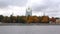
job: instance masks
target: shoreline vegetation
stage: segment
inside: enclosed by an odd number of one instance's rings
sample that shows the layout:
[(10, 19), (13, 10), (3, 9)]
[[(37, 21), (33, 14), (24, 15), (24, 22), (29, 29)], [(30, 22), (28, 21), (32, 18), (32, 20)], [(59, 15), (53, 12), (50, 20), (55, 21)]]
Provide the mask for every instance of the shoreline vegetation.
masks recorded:
[(51, 24), (56, 24), (55, 20), (56, 22), (56, 18), (52, 17), (51, 19), (49, 16), (28, 16), (30, 15), (26, 16), (16, 16), (10, 15), (10, 17), (6, 16), (0, 15), (0, 22), (3, 23), (13, 23), (11, 24), (15, 23), (19, 23), (22, 24), (20, 23), (27, 24), (31, 24), (31, 23), (35, 24), (33, 23), (38, 24), (48, 24), (53, 23)]

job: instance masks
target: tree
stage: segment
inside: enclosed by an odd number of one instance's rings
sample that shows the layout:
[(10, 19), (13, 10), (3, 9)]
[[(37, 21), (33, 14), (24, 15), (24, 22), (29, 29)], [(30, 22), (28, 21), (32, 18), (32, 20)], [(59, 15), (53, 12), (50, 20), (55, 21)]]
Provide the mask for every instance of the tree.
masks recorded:
[(33, 18), (34, 17), (30, 16), (28, 17), (27, 18), (27, 23), (29, 24), (33, 22)]
[(20, 16), (17, 16), (17, 21), (15, 22), (20, 23)]
[(27, 17), (27, 23), (30, 23), (28, 24), (33, 23), (38, 23), (39, 21), (38, 17), (36, 16), (31, 16)]
[(10, 15), (10, 23), (13, 23), (13, 15)]
[(12, 19), (13, 23), (16, 23), (17, 19), (17, 16), (14, 16), (12, 17), (13, 21)]
[(47, 16), (42, 16), (42, 18), (41, 22), (44, 23), (49, 23), (49, 17)]
[(0, 15), (0, 22), (2, 22), (4, 17), (3, 15)]
[(33, 23), (39, 23), (39, 20), (37, 16), (33, 16)]
[(8, 23), (9, 21), (9, 17), (7, 16), (5, 16), (3, 20), (4, 23)]
[(39, 19), (39, 23), (41, 23), (42, 17), (39, 16), (38, 19)]
[(18, 19), (19, 22), (22, 23), (26, 23), (26, 21), (27, 21), (25, 16), (20, 16)]

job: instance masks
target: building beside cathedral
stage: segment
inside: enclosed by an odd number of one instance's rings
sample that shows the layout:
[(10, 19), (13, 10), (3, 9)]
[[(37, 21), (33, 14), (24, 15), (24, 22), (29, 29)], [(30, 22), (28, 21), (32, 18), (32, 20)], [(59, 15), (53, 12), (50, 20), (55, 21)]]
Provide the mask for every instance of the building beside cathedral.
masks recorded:
[(26, 10), (26, 16), (32, 16), (32, 10), (29, 6)]

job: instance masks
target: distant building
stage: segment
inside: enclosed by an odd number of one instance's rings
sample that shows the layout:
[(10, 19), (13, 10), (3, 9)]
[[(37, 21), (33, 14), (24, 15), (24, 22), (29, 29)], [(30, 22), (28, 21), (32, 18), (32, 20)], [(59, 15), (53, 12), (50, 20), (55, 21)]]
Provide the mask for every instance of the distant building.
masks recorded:
[(51, 18), (50, 19), (50, 24), (55, 24), (56, 23), (56, 19), (53, 17)]
[(60, 19), (56, 19), (56, 24), (60, 24)]
[(26, 10), (26, 16), (32, 16), (32, 10), (29, 6)]

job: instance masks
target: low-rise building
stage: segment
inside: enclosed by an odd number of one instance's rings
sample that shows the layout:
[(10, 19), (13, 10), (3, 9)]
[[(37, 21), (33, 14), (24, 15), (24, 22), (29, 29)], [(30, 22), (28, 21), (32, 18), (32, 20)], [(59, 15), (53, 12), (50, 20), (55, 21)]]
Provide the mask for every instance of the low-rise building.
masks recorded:
[(60, 19), (56, 19), (56, 24), (60, 24)]
[(48, 23), (52, 24), (55, 24), (56, 22), (56, 20), (53, 16), (51, 19), (50, 17), (50, 22)]

